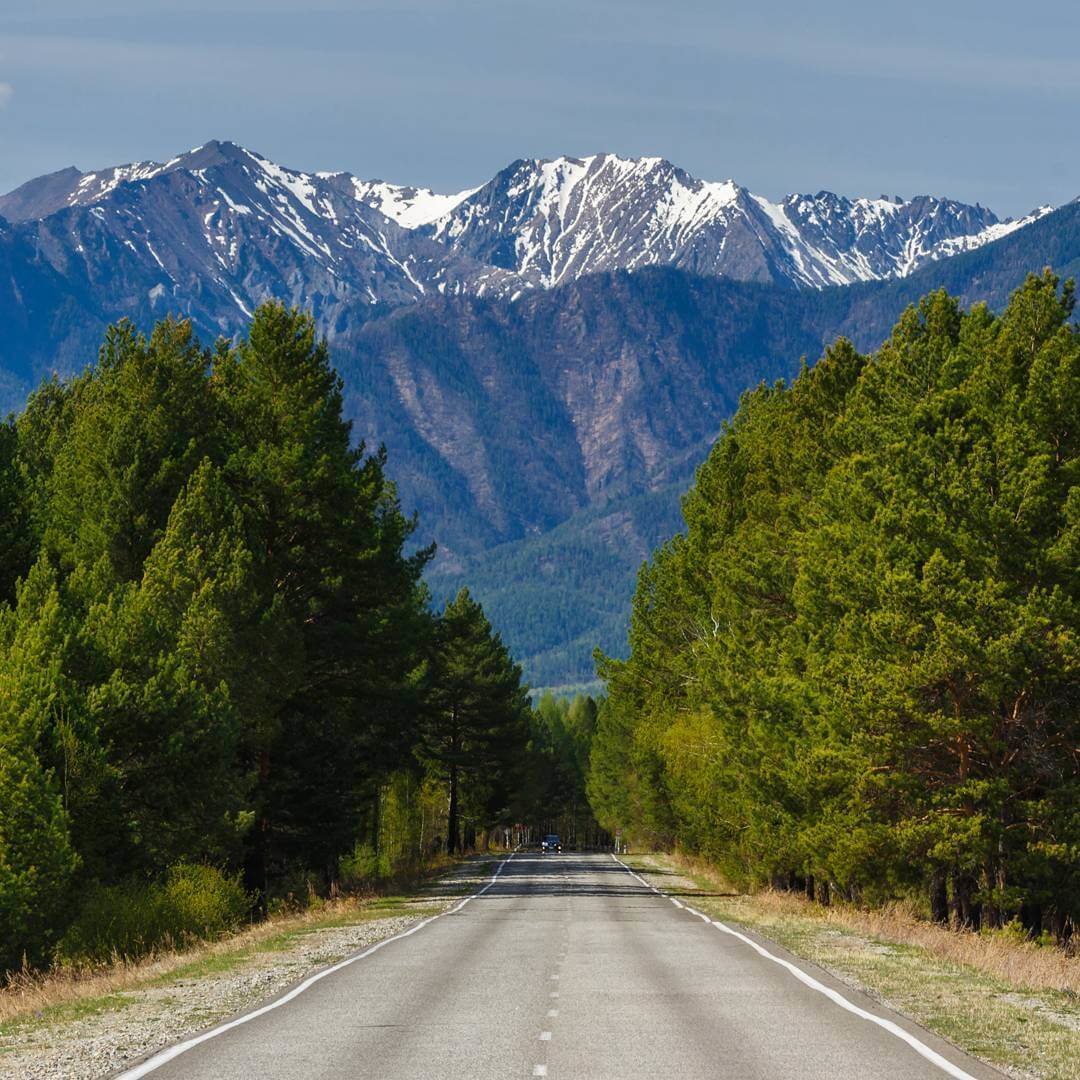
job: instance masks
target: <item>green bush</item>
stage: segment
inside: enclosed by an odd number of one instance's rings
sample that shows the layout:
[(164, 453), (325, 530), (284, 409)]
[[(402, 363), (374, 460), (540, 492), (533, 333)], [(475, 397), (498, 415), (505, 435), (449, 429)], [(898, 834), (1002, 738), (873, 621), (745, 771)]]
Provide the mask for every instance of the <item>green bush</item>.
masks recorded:
[(362, 891), (390, 878), (392, 872), (388, 854), (377, 854), (370, 843), (357, 843), (351, 853), (341, 858), (339, 868), (341, 886), (348, 891)]
[(59, 944), (58, 953), (60, 961), (71, 964), (101, 964), (117, 959), (132, 959), (166, 949), (222, 936), (243, 924), (249, 916), (252, 901), (240, 884), (239, 876), (228, 876), (215, 867), (181, 862), (170, 868), (163, 882), (130, 882), (114, 886), (95, 886), (89, 890), (77, 917)]

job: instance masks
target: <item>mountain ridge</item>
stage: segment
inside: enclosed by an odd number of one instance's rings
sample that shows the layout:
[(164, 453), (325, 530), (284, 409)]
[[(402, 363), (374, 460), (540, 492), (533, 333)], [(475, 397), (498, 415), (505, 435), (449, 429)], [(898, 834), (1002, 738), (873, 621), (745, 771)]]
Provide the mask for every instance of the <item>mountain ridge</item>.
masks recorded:
[[(361, 179), (347, 172), (307, 172), (283, 167), (233, 142), (214, 140), (163, 163), (146, 161), (84, 173), (72, 167), (29, 181), (0, 198), (0, 216), (31, 233), (63, 211), (137, 218), (135, 187), (152, 203), (151, 188), (167, 184), (174, 198), (186, 199), (190, 221), (188, 247), (206, 249), (203, 265), (225, 300), (223, 311), (203, 312), (216, 326), (245, 314), (282, 281), (249, 273), (229, 255), (233, 240), (254, 241), (238, 218), (254, 215), (294, 249), (290, 257), (310, 279), (333, 273), (369, 304), (410, 302), (433, 291), (516, 294), (527, 288), (549, 287), (586, 273), (669, 264), (701, 274), (767, 281), (803, 288), (904, 276), (928, 262), (989, 242), (1038, 219), (1045, 207), (1018, 221), (1003, 220), (985, 207), (922, 195), (908, 201), (794, 194), (775, 204), (734, 181), (702, 181), (662, 157), (625, 158), (608, 153), (579, 158), (519, 159), (476, 188), (445, 196), (425, 188)], [(117, 229), (148, 271), (166, 270), (150, 239)], [(330, 283), (320, 280), (299, 296), (316, 308), (335, 293)], [(365, 249), (366, 261), (346, 254), (358, 244)], [(177, 174), (187, 174), (189, 183), (169, 182)]]

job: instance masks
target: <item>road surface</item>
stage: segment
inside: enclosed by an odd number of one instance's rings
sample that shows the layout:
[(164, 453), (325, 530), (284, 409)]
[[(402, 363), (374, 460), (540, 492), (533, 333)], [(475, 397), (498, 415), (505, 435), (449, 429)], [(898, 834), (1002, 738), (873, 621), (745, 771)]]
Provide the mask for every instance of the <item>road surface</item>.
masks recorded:
[(542, 1075), (557, 1080), (628, 1080), (634, 1078), (762, 1080), (940, 1080), (942, 1076), (990, 1078), (1000, 1075), (806, 965), (782, 966), (792, 958), (767, 942), (758, 946), (718, 927), (680, 901), (663, 897), (608, 855), (512, 856), (483, 893), (407, 935), (391, 941), (231, 1025), (164, 1061), (161, 1054), (122, 1075), (130, 1080), (385, 1080), (498, 1080)]

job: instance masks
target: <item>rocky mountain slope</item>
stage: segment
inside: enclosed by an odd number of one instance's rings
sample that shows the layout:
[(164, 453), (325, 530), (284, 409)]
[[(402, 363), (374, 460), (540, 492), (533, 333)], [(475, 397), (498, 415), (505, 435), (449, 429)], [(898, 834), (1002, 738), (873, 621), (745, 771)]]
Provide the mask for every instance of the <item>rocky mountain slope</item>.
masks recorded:
[(1019, 221), (1001, 221), (988, 209), (926, 196), (911, 199), (850, 199), (828, 193), (793, 195), (775, 205), (732, 181), (703, 182), (662, 158), (624, 159), (613, 154), (515, 162), (479, 188), (451, 195), (356, 178), (347, 173), (290, 170), (230, 142), (212, 142), (163, 163), (143, 162), (91, 172), (71, 168), (30, 181), (0, 199), (0, 215), (29, 254), (25, 273), (57, 275), (54, 307), (78, 306), (88, 317), (69, 327), (62, 317), (47, 349), (26, 354), (22, 364), (30, 381), (53, 368), (78, 366), (104, 323), (124, 315), (143, 323), (169, 310), (189, 315), (205, 335), (234, 334), (257, 304), (272, 296), (310, 309), (331, 339), (350, 334), (385, 311), (435, 295), (518, 296), (601, 272), (667, 265), (702, 275), (804, 288), (903, 277), (926, 264), (982, 245), (1031, 224), (1045, 209)]
[(1001, 222), (989, 209), (931, 197), (851, 199), (825, 192), (792, 195), (775, 204), (730, 180), (718, 183), (699, 180), (663, 158), (624, 159), (610, 153), (583, 158), (517, 161), (425, 227), (421, 230), (480, 261), (517, 273), (528, 285), (551, 287), (594, 272), (667, 265), (706, 275), (811, 288), (904, 276), (928, 262), (982, 245), (1035, 220), (1046, 208), (1020, 221)]

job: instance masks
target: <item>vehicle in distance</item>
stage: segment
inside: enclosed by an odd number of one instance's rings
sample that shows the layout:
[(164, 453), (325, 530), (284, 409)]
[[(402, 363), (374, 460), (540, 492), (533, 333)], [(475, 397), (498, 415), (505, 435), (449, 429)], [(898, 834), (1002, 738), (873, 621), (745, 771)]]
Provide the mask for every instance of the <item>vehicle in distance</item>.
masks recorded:
[(541, 844), (541, 852), (546, 853), (550, 852), (561, 853), (562, 849), (562, 845), (560, 837), (555, 834), (550, 834), (543, 837)]

